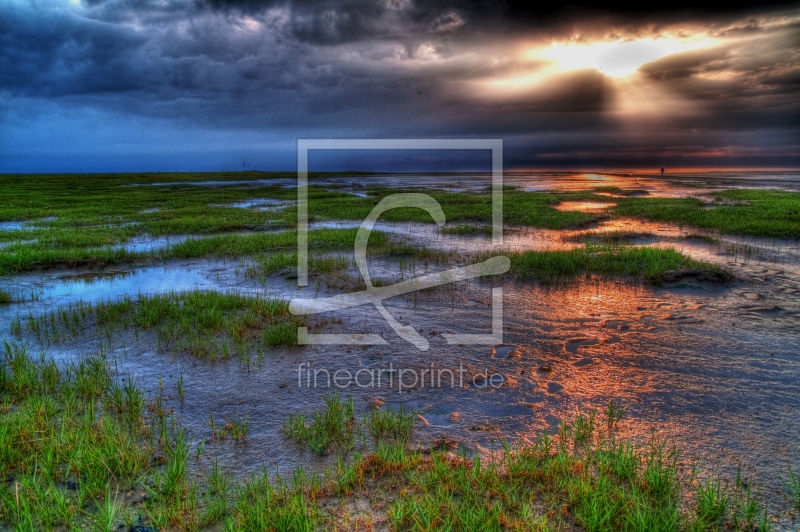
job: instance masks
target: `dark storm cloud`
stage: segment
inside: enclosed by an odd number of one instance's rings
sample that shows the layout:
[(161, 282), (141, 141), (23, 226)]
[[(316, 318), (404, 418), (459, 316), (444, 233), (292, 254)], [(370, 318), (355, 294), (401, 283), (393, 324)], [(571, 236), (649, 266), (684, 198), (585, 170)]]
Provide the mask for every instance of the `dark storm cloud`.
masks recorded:
[[(495, 136), (509, 139), (510, 157), (522, 165), (570, 158), (601, 160), (603, 156), (640, 161), (642, 151), (667, 153), (686, 145), (687, 153), (724, 154), (738, 146), (741, 153), (767, 154), (796, 152), (800, 71), (798, 71), (798, 8), (735, 2), (723, 12), (706, 9), (695, 2), (649, 2), (645, 10), (589, 3), (552, 4), (531, 8), (527, 3), (418, 1), (84, 0), (79, 6), (65, 0), (20, 0), (0, 3), (0, 127), (25, 118), (46, 128), (55, 108), (91, 111), (115, 121), (124, 115), (168, 122), (176, 129), (270, 132), (270, 136)], [(669, 98), (660, 107), (677, 111), (665, 118), (614, 111), (626, 89), (637, 98), (635, 89), (610, 79), (595, 69), (548, 72), (548, 61), (524, 56), (524, 49), (541, 47), (554, 40), (593, 43), (595, 40), (645, 39), (702, 32), (721, 41), (711, 48), (674, 53), (641, 66), (639, 90)], [(769, 153), (760, 145), (765, 131), (779, 146)], [(514, 88), (515, 79), (544, 79)], [(14, 141), (0, 131), (0, 144)], [(659, 111), (659, 102), (643, 102)]]
[(139, 72), (141, 66), (135, 56), (146, 41), (145, 37), (98, 21), (87, 19), (65, 11), (34, 10), (9, 2), (0, 7), (0, 87), (16, 92), (48, 95), (125, 90), (141, 87)]

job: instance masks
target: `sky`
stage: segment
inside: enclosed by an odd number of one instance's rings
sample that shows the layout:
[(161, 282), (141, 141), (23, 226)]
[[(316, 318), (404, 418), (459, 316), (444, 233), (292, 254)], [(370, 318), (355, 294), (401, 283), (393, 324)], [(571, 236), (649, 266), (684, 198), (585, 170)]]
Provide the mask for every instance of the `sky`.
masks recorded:
[[(542, 8), (537, 2), (425, 0), (0, 0), (0, 169), (1, 173), (242, 170), (243, 161), (257, 170), (295, 170), (297, 138), (503, 138), (506, 169), (800, 168), (800, 4), (731, 1), (723, 11), (698, 0), (690, 2), (655, 0), (634, 11), (622, 4), (553, 2)], [(311, 170), (439, 171), (487, 170), (486, 153), (426, 153), (312, 154)]]

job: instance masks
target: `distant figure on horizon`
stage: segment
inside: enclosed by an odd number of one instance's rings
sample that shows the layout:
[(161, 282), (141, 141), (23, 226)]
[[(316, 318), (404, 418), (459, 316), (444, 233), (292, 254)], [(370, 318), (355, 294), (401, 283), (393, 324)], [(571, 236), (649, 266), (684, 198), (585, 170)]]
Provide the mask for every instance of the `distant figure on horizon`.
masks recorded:
[(661, 174), (663, 177), (664, 173), (665, 170), (663, 166), (661, 169)]

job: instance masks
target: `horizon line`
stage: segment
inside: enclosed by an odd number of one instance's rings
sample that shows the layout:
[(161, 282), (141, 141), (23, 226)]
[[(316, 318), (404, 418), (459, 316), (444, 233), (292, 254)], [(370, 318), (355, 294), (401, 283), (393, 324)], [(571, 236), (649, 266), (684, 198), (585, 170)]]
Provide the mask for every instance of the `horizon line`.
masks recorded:
[[(685, 173), (722, 173), (745, 172), (761, 173), (772, 172), (800, 172), (800, 167), (680, 167), (672, 168), (666, 167), (663, 176), (660, 168), (596, 168), (581, 168), (504, 168), (503, 175), (509, 175), (527, 173), (599, 173), (614, 174), (647, 175), (662, 177), (674, 176)], [(120, 171), (66, 172), (0, 172), (0, 177), (19, 176), (100, 175), (128, 175), (132, 174), (163, 175), (186, 175), (190, 174), (199, 175), (215, 175), (224, 174), (233, 175), (272, 174), (297, 174), (297, 170), (293, 169), (269, 170), (254, 170), (219, 170), (153, 171), (138, 170)], [(463, 170), (423, 170), (401, 171), (363, 170), (319, 170), (309, 171), (309, 175), (322, 174), (388, 175), (443, 175), (462, 174), (491, 175), (491, 171), (483, 170)]]

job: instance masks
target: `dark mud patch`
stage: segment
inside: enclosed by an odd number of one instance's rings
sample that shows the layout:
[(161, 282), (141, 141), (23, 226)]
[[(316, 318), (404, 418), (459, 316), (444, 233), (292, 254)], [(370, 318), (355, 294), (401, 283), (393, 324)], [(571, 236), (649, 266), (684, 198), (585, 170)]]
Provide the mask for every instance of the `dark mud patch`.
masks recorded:
[(580, 337), (578, 338), (573, 338), (566, 341), (564, 346), (565, 350), (571, 353), (576, 353), (580, 347), (596, 345), (600, 343), (600, 340), (596, 338), (586, 337)]
[(779, 312), (783, 310), (781, 307), (774, 305), (770, 306), (754, 305), (746, 305), (738, 307), (739, 309), (747, 312), (766, 313)]
[(672, 283), (687, 280), (693, 280), (699, 282), (704, 282), (720, 284), (725, 284), (734, 281), (735, 277), (728, 271), (721, 269), (699, 268), (680, 268), (682, 269), (670, 270), (661, 274), (660, 281), (668, 283)]
[(515, 357), (519, 356), (519, 351), (518, 346), (512, 345), (500, 345), (493, 350), (492, 357), (498, 359), (503, 359)]
[(688, 314), (678, 313), (663, 315), (662, 319), (666, 321), (672, 321), (678, 323), (703, 323), (705, 320), (696, 316)]

